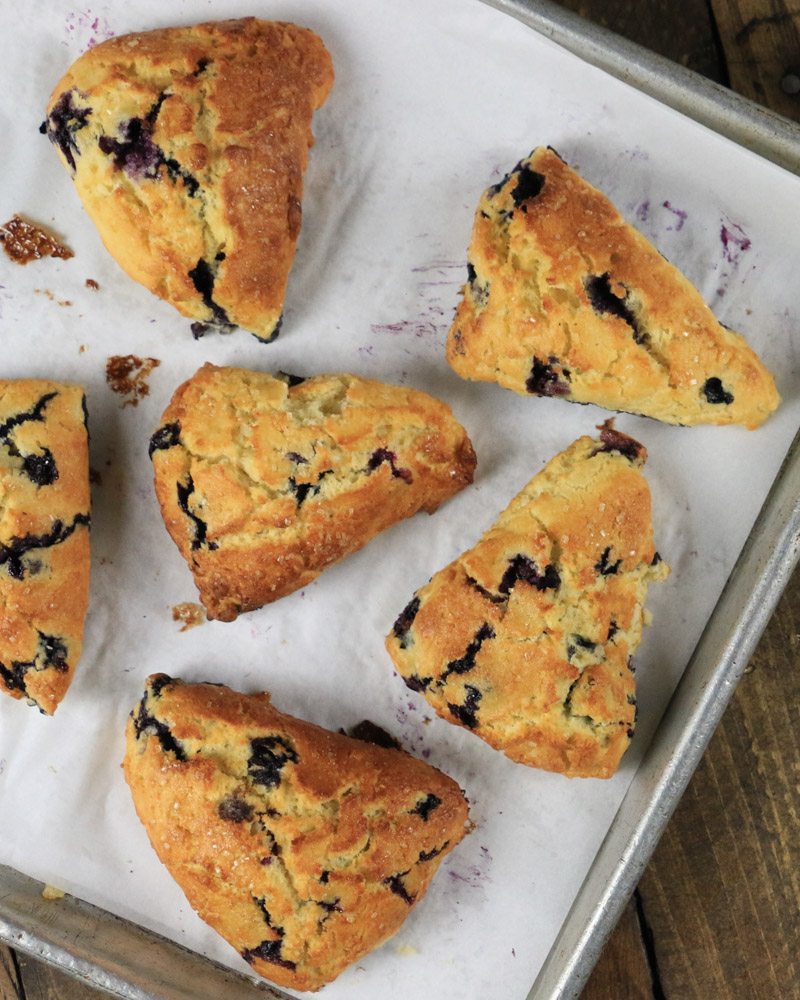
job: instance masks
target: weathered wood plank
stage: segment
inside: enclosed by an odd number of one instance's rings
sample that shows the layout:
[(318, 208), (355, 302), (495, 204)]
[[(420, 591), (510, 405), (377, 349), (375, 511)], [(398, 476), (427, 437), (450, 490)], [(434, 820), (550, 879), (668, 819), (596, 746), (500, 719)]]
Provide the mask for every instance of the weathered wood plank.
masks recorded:
[(727, 83), (727, 70), (707, 0), (583, 0), (557, 0), (560, 5), (576, 12), (587, 19), (666, 57), (682, 64), (720, 83)]
[(19, 976), (16, 953), (0, 943), (0, 1000), (25, 1000), (24, 988)]
[(731, 86), (740, 93), (794, 120), (800, 120), (800, 5), (792, 0), (710, 0), (718, 28), (720, 40), (726, 58)]
[(652, 987), (652, 974), (641, 932), (636, 899), (631, 899), (621, 917), (615, 933), (611, 937), (591, 975), (582, 994), (581, 1000), (655, 1000)]
[(800, 696), (800, 577), (798, 573), (784, 596), (725, 715), (639, 886), (654, 935), (665, 996), (691, 1000), (713, 997), (717, 1000), (766, 1000), (800, 997), (800, 786), (800, 731), (795, 722)]

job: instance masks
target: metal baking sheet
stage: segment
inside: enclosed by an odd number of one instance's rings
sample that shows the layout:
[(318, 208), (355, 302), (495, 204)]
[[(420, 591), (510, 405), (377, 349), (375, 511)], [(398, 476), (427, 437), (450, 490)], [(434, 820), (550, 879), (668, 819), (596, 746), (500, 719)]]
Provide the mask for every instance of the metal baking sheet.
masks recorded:
[[(639, 761), (636, 772), (531, 991), (529, 997), (544, 1000), (577, 996), (605, 939), (648, 858), (796, 561), (799, 518), (797, 507), (798, 461), (793, 447), (723, 593), (662, 722)], [(41, 883), (6, 866), (0, 868), (0, 936), (14, 946), (45, 959), (120, 996), (162, 999), (283, 994), (180, 947), (174, 942), (71, 896), (53, 902), (41, 899)], [(800, 173), (800, 148), (796, 127), (718, 88), (548, 4), (497, 2), (490, 4), (535, 28), (544, 37), (607, 73), (644, 91), (662, 105), (688, 116), (787, 169)], [(113, 21), (113, 3), (93, 11), (71, 11), (71, 29), (87, 34)], [(447, 282), (450, 259), (428, 262), (415, 291)], [(444, 3), (435, 8), (452, 14), (456, 39), (468, 33), (472, 2), (465, 0), (462, 7)], [(409, 332), (417, 338), (436, 325), (431, 301), (426, 327), (419, 324)], [(519, 156), (547, 136), (532, 139), (521, 130)], [(261, 16), (286, 16), (287, 4), (279, 10), (260, 11)], [(448, 282), (450, 299), (463, 278), (459, 275)], [(400, 335), (388, 318), (383, 325), (390, 336)], [(446, 901), (440, 898), (436, 915), (447, 914)], [(620, 428), (634, 434), (639, 428), (620, 422)], [(273, 358), (261, 358), (260, 367), (272, 364)], [(219, 16), (212, 6), (202, 16)], [(319, 147), (331, 136), (318, 135)], [(187, 374), (204, 359), (195, 358)], [(550, 457), (544, 445), (539, 458)]]

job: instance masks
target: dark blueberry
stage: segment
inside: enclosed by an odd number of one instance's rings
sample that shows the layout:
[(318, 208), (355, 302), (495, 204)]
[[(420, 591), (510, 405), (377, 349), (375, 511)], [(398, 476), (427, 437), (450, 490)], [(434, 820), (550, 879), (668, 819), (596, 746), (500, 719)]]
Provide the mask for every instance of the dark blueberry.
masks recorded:
[(509, 563), (498, 588), (500, 594), (508, 595), (519, 580), (534, 586), (537, 590), (556, 589), (560, 586), (561, 581), (558, 573), (554, 566), (548, 565), (542, 575), (534, 561), (520, 552)]
[(189, 474), (188, 481), (184, 484), (179, 481), (176, 485), (177, 499), (179, 507), (193, 523), (195, 527), (195, 536), (190, 544), (193, 551), (199, 549), (202, 545), (206, 544), (210, 550), (214, 550), (218, 547), (216, 542), (207, 542), (207, 524), (189, 509), (189, 499), (194, 491), (193, 478)]
[(635, 666), (633, 657), (632, 655), (628, 657), (626, 664), (629, 671), (633, 674), (635, 673)]
[(280, 772), (287, 762), (298, 763), (299, 757), (293, 746), (283, 738), (278, 736), (256, 737), (251, 742), (251, 755), (248, 761), (248, 774), (254, 782), (268, 788), (277, 787), (280, 783)]
[(89, 426), (88, 428), (89, 421), (89, 417), (87, 401), (85, 394), (82, 395), (81, 403), (83, 415), (83, 420), (84, 426), (87, 431), (87, 435), (88, 437)]
[(557, 359), (551, 359), (550, 363), (545, 363), (534, 356), (532, 364), (531, 373), (525, 383), (527, 392), (532, 394), (556, 397), (569, 395), (571, 390), (569, 385), (570, 373), (568, 369), (561, 367), (560, 373), (553, 365), (558, 363)]
[(634, 735), (634, 731), (632, 727), (627, 728), (627, 736), (630, 740), (632, 739)]
[(495, 594), (485, 588), (472, 577), (466, 576), (465, 579), (467, 583), (487, 600), (495, 604), (505, 604), (507, 600), (507, 595), (504, 596)]
[(389, 749), (401, 749), (400, 742), (379, 726), (368, 720), (364, 720), (349, 730), (349, 736), (360, 741)]
[(278, 934), (279, 938), (284, 937), (284, 929), (279, 926), (273, 925), (271, 916), (266, 907), (266, 900), (263, 896), (262, 898), (252, 897), (261, 913), (265, 923)]
[(478, 704), (482, 698), (482, 692), (471, 685), (465, 685), (465, 690), (467, 694), (465, 701), (462, 705), (457, 705), (449, 702), (447, 706), (451, 713), (464, 725), (472, 729), (476, 728), (478, 724), (477, 715), (477, 710)]
[(427, 821), (430, 813), (440, 805), (442, 801), (439, 797), (430, 792), (425, 798), (418, 801), (414, 808), (408, 812), (421, 816), (423, 821)]
[(610, 641), (617, 632), (618, 628), (616, 622), (610, 622), (610, 623), (606, 641)]
[(632, 329), (634, 341), (638, 344), (643, 344), (649, 339), (647, 334), (642, 330), (636, 317), (633, 312), (627, 304), (628, 298), (627, 288), (624, 298), (617, 296), (611, 288), (609, 271), (601, 275), (589, 275), (584, 282), (584, 289), (595, 312), (601, 315), (609, 314), (621, 319)]
[(318, 475), (316, 483), (298, 483), (294, 477), (289, 477), (288, 481), (291, 490), (295, 496), (298, 508), (301, 506), (308, 496), (316, 496), (320, 491), (322, 481), (325, 476), (333, 473), (333, 469), (324, 470)]
[(522, 206), (524, 212), (526, 211), (524, 203), (536, 197), (544, 187), (545, 181), (544, 175), (534, 171), (527, 165), (520, 170), (517, 183), (511, 194), (512, 199), (516, 207)]
[(428, 852), (420, 851), (417, 862), (418, 863), (426, 862), (438, 856), (449, 844), (449, 840), (443, 843), (440, 847), (434, 847)]
[(225, 252), (221, 251), (216, 254), (214, 259), (219, 262), (223, 261), (227, 258)]
[(634, 695), (629, 693), (626, 697), (627, 703), (632, 706), (636, 706), (636, 699)]
[(32, 454), (24, 457), (23, 462), (23, 470), (32, 483), (38, 486), (49, 486), (58, 479), (59, 473), (53, 456), (49, 449), (44, 448), (41, 455)]
[(651, 566), (655, 566), (659, 564), (663, 561), (660, 553), (656, 551), (650, 564)]
[(49, 401), (57, 396), (58, 392), (51, 392), (44, 395), (28, 410), (14, 415), (6, 419), (0, 426), (0, 442), (9, 447), (13, 447), (10, 439), (14, 429), (24, 423), (33, 421), (40, 422), (44, 420), (44, 411)]
[(410, 470), (396, 467), (397, 457), (395, 453), (385, 448), (379, 448), (374, 451), (368, 461), (366, 468), (367, 473), (373, 472), (382, 464), (387, 461), (390, 466), (392, 478), (399, 478), (410, 484), (414, 480)]
[(204, 57), (199, 60), (197, 66), (194, 72), (193, 71), (193, 76), (197, 77), (203, 74), (208, 65), (213, 61), (209, 59)]
[(27, 694), (25, 679), (25, 675), (34, 663), (22, 663), (15, 660), (10, 668), (0, 662), (0, 675), (8, 691), (12, 691), (16, 690)]
[(643, 446), (632, 438), (615, 430), (611, 424), (610, 420), (600, 428), (600, 437), (602, 444), (592, 452), (592, 457), (597, 454), (607, 452), (618, 452), (633, 462), (638, 461), (644, 450)]
[(502, 189), (514, 174), (521, 171), (523, 168), (523, 161), (520, 161), (515, 167), (498, 182), (489, 188), (486, 193), (489, 198), (495, 197)]
[(224, 820), (234, 822), (242, 822), (252, 820), (254, 813), (253, 807), (247, 802), (234, 794), (220, 801), (218, 805), (218, 815)]
[(425, 692), (429, 687), (432, 681), (432, 677), (422, 678), (415, 674), (413, 674), (407, 677), (403, 677), (404, 682), (408, 688), (416, 692)]
[(148, 687), (151, 697), (158, 697), (163, 689), (173, 683), (173, 679), (167, 675), (163, 674), (159, 674), (154, 676), (150, 682)]
[(335, 912), (343, 912), (342, 908), (338, 904), (340, 901), (340, 897), (336, 897), (333, 902), (317, 901), (317, 905), (319, 906), (329, 914)]
[(613, 563), (609, 562), (609, 557), (611, 550), (611, 546), (605, 548), (599, 561), (595, 564), (594, 569), (604, 576), (617, 574), (622, 561), (621, 559)]
[(161, 150), (152, 140), (152, 128), (145, 119), (133, 118), (120, 124), (118, 131), (121, 138), (115, 139), (106, 135), (101, 135), (98, 141), (99, 148), (104, 154), (112, 157), (115, 169), (123, 171), (131, 178), (137, 181), (145, 179), (158, 179), (159, 169), (166, 161)]
[(164, 752), (173, 754), (178, 761), (185, 762), (188, 758), (182, 745), (172, 734), (167, 724), (146, 711), (146, 694), (140, 703), (138, 712), (133, 718), (135, 731), (138, 739), (143, 735), (155, 735), (159, 741)]
[(484, 307), (488, 303), (489, 296), (490, 282), (484, 285), (477, 280), (477, 274), (473, 265), (468, 261), (467, 266), (468, 282), (470, 289), (470, 293), (473, 300), (478, 306)]
[(212, 328), (210, 324), (199, 322), (193, 322), (190, 326), (193, 338), (197, 341), (207, 334)]
[(49, 533), (40, 535), (29, 535), (11, 538), (7, 543), (0, 543), (0, 566), (7, 565), (7, 573), (14, 579), (21, 580), (25, 577), (26, 566), (22, 560), (24, 555), (30, 551), (54, 546), (61, 543), (71, 536), (79, 526), (89, 526), (90, 518), (89, 513), (76, 515), (72, 523), (66, 525), (60, 520), (55, 521)]
[(256, 948), (250, 949), (245, 949), (241, 952), (242, 956), (248, 963), (252, 964), (257, 959), (291, 970), (296, 969), (296, 963), (285, 959), (281, 957), (282, 943), (281, 939), (262, 941)]
[(407, 648), (407, 643), (408, 633), (420, 608), (420, 598), (415, 596), (406, 606), (396, 620), (393, 627), (393, 633), (400, 641), (399, 645), (401, 649)]
[(490, 624), (485, 622), (481, 626), (468, 646), (464, 656), (449, 662), (442, 674), (438, 684), (442, 685), (450, 674), (462, 674), (474, 669), (477, 654), (485, 641), (495, 637), (495, 630)]
[(567, 645), (567, 658), (570, 662), (579, 647), (584, 649), (593, 650), (595, 649), (595, 643), (583, 636), (573, 633), (571, 637), (573, 642)]
[(68, 658), (68, 650), (66, 644), (60, 637), (49, 635), (39, 632), (39, 639), (40, 649), (43, 655), (42, 660), (43, 665), (53, 667), (62, 672), (68, 670), (67, 656)]
[(307, 377), (287, 373), (282, 371), (275, 372), (275, 377), (283, 381), (291, 388), (300, 384), (307, 380)]
[(401, 878), (408, 873), (408, 871), (402, 873), (393, 875), (383, 880), (384, 884), (388, 886), (393, 893), (399, 896), (406, 904), (411, 905), (414, 901), (415, 895), (409, 893)]
[(328, 884), (330, 872), (324, 869), (319, 878), (319, 881), (324, 884)]
[(201, 296), (204, 304), (211, 312), (213, 323), (226, 329), (232, 326), (225, 310), (213, 300), (213, 293), (215, 278), (214, 272), (208, 262), (202, 258), (197, 261), (196, 267), (190, 270), (188, 274), (198, 292)]
[(731, 404), (734, 400), (733, 394), (725, 390), (720, 379), (715, 377), (711, 377), (705, 382), (702, 390), (707, 400), (710, 404)]
[(52, 143), (58, 146), (69, 165), (74, 170), (76, 165), (74, 155), (78, 155), (78, 147), (75, 138), (75, 133), (87, 125), (89, 116), (92, 112), (91, 107), (79, 108), (73, 103), (73, 95), (77, 94), (84, 98), (88, 96), (76, 90), (71, 90), (63, 93), (53, 108), (44, 124), (46, 134)]
[(295, 463), (296, 464), (308, 464), (308, 460), (300, 454), (292, 451), (286, 453), (286, 458)]
[(152, 435), (149, 445), (148, 453), (151, 458), (156, 450), (166, 450), (180, 444), (181, 425), (177, 421), (165, 425), (160, 428)]

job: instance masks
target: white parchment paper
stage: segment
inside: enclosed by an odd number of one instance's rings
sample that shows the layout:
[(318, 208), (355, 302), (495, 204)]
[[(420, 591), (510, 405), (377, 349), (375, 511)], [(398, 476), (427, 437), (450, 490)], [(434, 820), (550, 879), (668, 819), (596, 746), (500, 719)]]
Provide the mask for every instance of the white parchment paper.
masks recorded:
[[(478, 0), (143, 0), (76, 7), (67, 0), (1, 1), (0, 222), (17, 212), (54, 228), (75, 251), (74, 259), (17, 266), (0, 256), (0, 377), (44, 376), (80, 382), (88, 391), (94, 488), (92, 588), (84, 654), (71, 690), (53, 719), (9, 698), (0, 698), (0, 860), (246, 972), (246, 964), (196, 917), (152, 851), (134, 812), (120, 768), (125, 720), (154, 670), (191, 680), (216, 680), (245, 691), (270, 690), (278, 708), (336, 730), (369, 717), (458, 781), (469, 796), (475, 830), (445, 861), (430, 890), (396, 937), (324, 990), (330, 999), (525, 997), (594, 856), (790, 443), (798, 421), (797, 275), (800, 262), (800, 181), (584, 64)], [(658, 548), (674, 571), (648, 598), (654, 618), (636, 658), (640, 717), (634, 743), (613, 780), (571, 780), (512, 764), (469, 733), (440, 720), (394, 674), (382, 640), (416, 588), (480, 536), (514, 495), (550, 457), (609, 416), (607, 412), (554, 399), (521, 398), (492, 385), (462, 382), (444, 362), (445, 336), (465, 273), (465, 256), (478, 195), (538, 144), (550, 144), (597, 186), (698, 286), (724, 323), (743, 332), (775, 374), (785, 402), (762, 429), (672, 427), (624, 414), (615, 425), (646, 444)], [(37, 132), (50, 92), (70, 63), (92, 43), (122, 32), (249, 14), (298, 22), (319, 32), (332, 53), (338, 79), (313, 125), (317, 139), (306, 178), (304, 221), (279, 341), (265, 346), (244, 332), (193, 341), (187, 321), (125, 276), (105, 252), (48, 140)], [(211, 623), (181, 633), (171, 608), (197, 598), (188, 569), (164, 530), (153, 491), (147, 443), (174, 389), (206, 361), (301, 374), (344, 370), (421, 388), (449, 402), (471, 435), (479, 459), (475, 483), (435, 514), (400, 523), (300, 593), (229, 624)], [(160, 359), (140, 406), (125, 406), (104, 381), (107, 357), (127, 354)]]

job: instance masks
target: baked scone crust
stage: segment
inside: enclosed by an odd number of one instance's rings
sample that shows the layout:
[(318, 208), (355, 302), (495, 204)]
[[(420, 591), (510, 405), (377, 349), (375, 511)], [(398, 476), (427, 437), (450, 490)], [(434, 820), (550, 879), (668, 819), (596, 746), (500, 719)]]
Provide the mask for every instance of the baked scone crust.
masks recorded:
[(585, 435), (547, 464), (516, 497), (476, 545), (438, 573), (418, 591), (397, 620), (385, 643), (395, 666), (409, 688), (422, 693), (441, 717), (472, 731), (516, 762), (571, 776), (610, 778), (632, 738), (636, 712), (632, 654), (641, 639), (647, 585), (669, 573), (654, 549), (649, 488), (640, 470), (647, 456), (643, 446), (615, 430), (608, 423), (597, 440)]
[(428, 764), (398, 749), (388, 749), (336, 734), (276, 711), (267, 694), (244, 695), (215, 684), (188, 684), (158, 674), (149, 678), (144, 697), (129, 719), (124, 770), (137, 812), (156, 852), (198, 913), (262, 975), (281, 986), (314, 991), (394, 934), (424, 894), (441, 861), (469, 831), (467, 802), (456, 783)]
[(327, 566), (354, 552), (385, 528), (422, 510), (430, 512), (472, 481), (476, 458), (468, 437), (448, 406), (425, 393), (350, 375), (323, 375), (305, 379), (206, 365), (176, 391), (151, 442), (156, 491), (167, 529), (190, 566), (209, 618), (228, 621), (307, 585)]
[(334, 80), (330, 56), (315, 33), (292, 24), (247, 18), (124, 35), (96, 45), (78, 59), (55, 88), (48, 106), (47, 130), (109, 252), (130, 276), (173, 305), (184, 315), (203, 324), (238, 325), (265, 340), (276, 335), (300, 226), (303, 176), (312, 142), (311, 115), (324, 101)]
[(647, 415), (672, 424), (741, 424), (755, 429), (780, 403), (773, 378), (741, 336), (721, 326), (692, 284), (622, 217), (607, 197), (579, 176), (550, 148), (538, 148), (503, 180), (483, 193), (476, 214), (468, 257), (468, 279), (448, 336), (447, 359), (463, 378), (496, 382), (519, 393), (544, 395)]
[(90, 562), (90, 494), (85, 399), (82, 387), (38, 379), (0, 381), (0, 691), (38, 707), (43, 714), (52, 715), (69, 687), (81, 652), (84, 622), (88, 605)]

